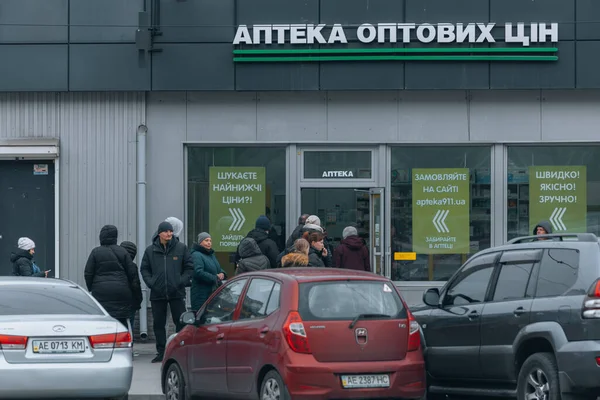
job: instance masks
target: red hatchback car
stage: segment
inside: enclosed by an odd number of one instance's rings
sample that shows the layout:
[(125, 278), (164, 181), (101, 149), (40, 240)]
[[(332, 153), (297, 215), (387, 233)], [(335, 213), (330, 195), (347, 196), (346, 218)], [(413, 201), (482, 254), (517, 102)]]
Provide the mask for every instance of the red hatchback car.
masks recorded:
[(228, 281), (214, 293), (197, 313), (187, 312), (181, 318), (186, 327), (168, 341), (162, 368), (163, 391), (169, 400), (183, 400), (192, 397), (279, 400), (384, 398), (419, 399), (425, 396), (425, 367), (421, 346), (419, 326), (391, 281), (375, 274), (341, 269), (319, 268), (294, 268), (245, 273)]

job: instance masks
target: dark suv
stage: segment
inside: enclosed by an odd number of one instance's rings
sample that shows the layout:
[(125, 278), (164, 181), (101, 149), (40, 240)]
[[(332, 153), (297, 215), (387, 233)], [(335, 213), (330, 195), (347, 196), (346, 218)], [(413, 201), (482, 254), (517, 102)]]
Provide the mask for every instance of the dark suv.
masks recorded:
[(600, 393), (600, 249), (599, 240), (593, 233), (577, 234), (555, 234), (523, 237), (514, 239), (502, 246), (481, 251), (469, 259), (450, 279), (442, 289), (429, 289), (422, 297), (428, 307), (414, 310), (413, 314), (421, 326), (428, 374), (428, 398), (435, 398), (438, 394), (516, 397), (520, 400), (595, 400)]

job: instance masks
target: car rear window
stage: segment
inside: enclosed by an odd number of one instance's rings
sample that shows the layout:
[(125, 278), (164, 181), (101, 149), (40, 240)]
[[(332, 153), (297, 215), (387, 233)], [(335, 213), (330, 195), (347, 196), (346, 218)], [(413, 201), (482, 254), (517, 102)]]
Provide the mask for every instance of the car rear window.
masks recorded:
[(77, 287), (60, 285), (54, 286), (50, 285), (46, 286), (34, 285), (8, 285), (0, 288), (0, 315), (58, 315), (62, 314), (89, 315), (103, 315), (104, 313), (84, 291)]
[(307, 321), (326, 320), (351, 320), (361, 314), (383, 314), (388, 315), (392, 318), (406, 318), (407, 314), (402, 302), (392, 283), (379, 281), (324, 281), (320, 282), (303, 283), (299, 284), (299, 312), (302, 319)]

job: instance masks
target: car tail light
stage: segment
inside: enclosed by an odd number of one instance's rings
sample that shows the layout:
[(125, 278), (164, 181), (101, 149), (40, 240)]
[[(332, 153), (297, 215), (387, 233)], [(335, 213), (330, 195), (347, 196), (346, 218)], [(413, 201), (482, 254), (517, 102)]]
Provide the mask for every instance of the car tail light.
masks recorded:
[(415, 318), (409, 310), (407, 310), (408, 314), (409, 329), (408, 342), (407, 351), (415, 351), (420, 349), (421, 341), (419, 325)]
[(91, 336), (88, 338), (93, 349), (119, 348), (127, 348), (132, 346), (132, 338), (130, 332), (118, 332), (120, 333), (107, 334)]
[(600, 279), (598, 279), (590, 288), (584, 301), (582, 314), (583, 318), (590, 319), (596, 318), (600, 318)]
[(291, 311), (288, 315), (283, 327), (284, 335), (289, 346), (292, 350), (298, 353), (311, 354), (311, 352), (307, 336), (301, 317), (297, 311)]
[(10, 350), (15, 349), (21, 350), (26, 348), (28, 337), (24, 336), (6, 335), (0, 335), (0, 349)]

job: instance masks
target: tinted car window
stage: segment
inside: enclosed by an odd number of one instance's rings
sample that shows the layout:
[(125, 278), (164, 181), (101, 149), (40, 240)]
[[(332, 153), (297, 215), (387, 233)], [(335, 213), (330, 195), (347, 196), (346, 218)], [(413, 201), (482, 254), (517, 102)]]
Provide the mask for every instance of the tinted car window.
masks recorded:
[(85, 315), (103, 315), (103, 312), (89, 296), (88, 294), (78, 287), (61, 285), (9, 285), (0, 288), (0, 315), (62, 315), (66, 314)]
[(303, 320), (309, 321), (322, 320), (351, 320), (360, 314), (383, 314), (395, 318), (406, 318), (406, 311), (392, 283), (379, 281), (326, 281), (322, 282), (303, 283), (299, 285), (299, 312)]
[(457, 305), (462, 305), (474, 303), (480, 303), (485, 301), (485, 297), (493, 270), (494, 264), (497, 254), (493, 253), (477, 257), (468, 262), (452, 282), (444, 298), (443, 304), (446, 306)]
[(252, 279), (245, 295), (239, 319), (244, 319), (261, 318), (267, 316), (267, 308), (275, 283), (274, 281), (263, 279)]
[(532, 270), (535, 264), (531, 262), (516, 262), (518, 263), (502, 264), (493, 298), (493, 301), (506, 301), (526, 298), (526, 292)]
[(579, 251), (574, 249), (548, 249), (544, 254), (541, 263), (537, 284), (536, 297), (541, 297), (558, 296), (566, 294), (573, 286), (577, 280), (579, 264)]
[(207, 305), (205, 310), (201, 318), (204, 324), (213, 324), (231, 321), (243, 289), (248, 279), (242, 279), (237, 281), (228, 283)]

